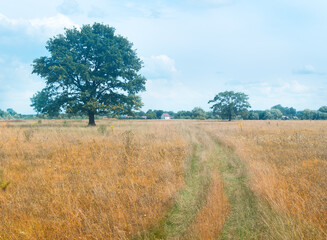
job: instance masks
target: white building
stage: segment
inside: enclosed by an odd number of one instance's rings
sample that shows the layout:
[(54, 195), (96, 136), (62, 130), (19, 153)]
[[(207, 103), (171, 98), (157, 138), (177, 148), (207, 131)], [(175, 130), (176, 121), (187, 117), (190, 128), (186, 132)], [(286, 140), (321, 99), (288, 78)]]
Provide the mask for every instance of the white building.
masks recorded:
[(171, 117), (168, 113), (164, 113), (161, 115), (161, 119), (171, 119)]

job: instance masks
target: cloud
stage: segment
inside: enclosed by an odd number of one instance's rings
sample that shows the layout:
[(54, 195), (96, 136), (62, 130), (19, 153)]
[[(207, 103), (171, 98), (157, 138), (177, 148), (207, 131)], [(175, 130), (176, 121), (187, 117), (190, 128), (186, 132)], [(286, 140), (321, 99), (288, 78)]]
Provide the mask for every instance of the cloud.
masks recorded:
[(30, 36), (37, 37), (48, 38), (61, 32), (63, 32), (64, 28), (78, 27), (78, 25), (73, 22), (70, 18), (62, 14), (57, 14), (56, 16), (45, 18), (23, 19), (19, 18), (15, 19), (14, 18), (10, 18), (0, 13), (0, 28), (6, 29), (19, 32), (24, 32)]
[(171, 79), (173, 75), (177, 73), (177, 70), (175, 66), (175, 60), (171, 58), (166, 55), (160, 55), (156, 56), (152, 56), (149, 58), (145, 58), (143, 59), (144, 63), (145, 66), (143, 71), (145, 76), (150, 79)]
[(305, 82), (294, 79), (288, 80), (281, 78), (277, 79), (264, 81), (234, 81), (226, 83), (227, 87), (232, 90), (245, 93), (249, 96), (252, 109), (265, 109), (269, 107), (277, 104), (281, 104), (284, 106), (292, 106), (298, 109), (301, 109), (309, 104), (312, 104), (313, 99), (317, 98), (316, 96), (318, 85), (312, 84), (308, 84)]
[(317, 74), (321, 74), (323, 73), (318, 73), (315, 68), (315, 67), (309, 64), (305, 65), (301, 68), (292, 72), (295, 74), (304, 75)]
[(283, 83), (280, 87), (275, 90), (282, 92), (301, 93), (305, 93), (309, 91), (310, 89), (310, 87), (306, 85), (302, 84), (295, 80), (292, 81)]
[(228, 86), (229, 85), (241, 91), (247, 91), (256, 92), (257, 95), (261, 95), (269, 97), (270, 96), (277, 96), (285, 94), (285, 95), (290, 94), (302, 94), (309, 93), (311, 90), (310, 86), (303, 84), (296, 80), (290, 80), (278, 79), (274, 82), (270, 81), (250, 81), (246, 82), (238, 81), (233, 81), (229, 83), (225, 84)]
[(77, 14), (81, 12), (79, 5), (76, 0), (64, 0), (62, 4), (57, 7), (57, 10), (61, 13), (67, 15), (72, 15)]

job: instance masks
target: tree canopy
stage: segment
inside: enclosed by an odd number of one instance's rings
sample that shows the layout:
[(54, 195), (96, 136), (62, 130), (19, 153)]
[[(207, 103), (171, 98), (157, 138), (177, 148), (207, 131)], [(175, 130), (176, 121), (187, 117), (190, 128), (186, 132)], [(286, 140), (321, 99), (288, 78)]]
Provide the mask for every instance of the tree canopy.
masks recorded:
[(138, 73), (142, 66), (142, 62), (137, 56), (136, 51), (132, 49), (133, 44), (123, 37), (119, 35), (115, 35), (115, 29), (107, 25), (96, 23), (92, 25), (83, 25), (80, 30), (76, 28), (70, 29), (66, 29), (64, 34), (58, 35), (50, 39), (47, 43), (46, 48), (50, 53), (49, 57), (44, 56), (34, 60), (33, 65), (33, 73), (37, 74), (41, 77), (45, 79), (46, 87), (41, 91), (36, 93), (31, 99), (33, 108), (39, 113), (46, 113), (50, 115), (55, 115), (61, 111), (74, 114), (79, 113), (87, 114), (89, 117), (89, 125), (95, 125), (94, 116), (100, 113), (107, 113), (128, 114), (135, 110), (139, 109), (142, 105), (140, 97), (136, 95), (139, 91), (144, 91), (146, 79)]
[(290, 117), (292, 117), (296, 115), (296, 109), (292, 107), (291, 108), (285, 107), (284, 108), (281, 104), (277, 104), (279, 105), (276, 105), (270, 108), (273, 110), (273, 109), (277, 109), (281, 111), (280, 112), (282, 113), (282, 115)]
[(228, 119), (230, 121), (236, 116), (243, 113), (247, 111), (247, 109), (251, 107), (249, 103), (248, 102), (248, 96), (242, 92), (226, 91), (225, 92), (221, 92), (219, 93), (211, 100), (207, 103), (216, 103), (211, 107), (213, 110), (214, 114), (217, 114), (224, 119)]
[(324, 106), (320, 107), (318, 111), (325, 113), (327, 113), (327, 106)]

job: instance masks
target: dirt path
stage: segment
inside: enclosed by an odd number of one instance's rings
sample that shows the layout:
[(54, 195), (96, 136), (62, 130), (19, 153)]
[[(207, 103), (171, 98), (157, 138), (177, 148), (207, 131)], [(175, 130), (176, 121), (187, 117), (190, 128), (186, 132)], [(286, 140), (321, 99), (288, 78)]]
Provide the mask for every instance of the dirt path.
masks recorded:
[[(249, 186), (249, 180), (245, 165), (238, 158), (232, 150), (222, 145), (217, 138), (200, 125), (189, 125), (182, 128), (181, 132), (186, 138), (192, 147), (192, 151), (187, 160), (187, 167), (185, 175), (185, 184), (184, 188), (180, 190), (173, 207), (162, 221), (149, 233), (144, 236), (143, 239), (255, 239), (288, 239), (276, 234), (268, 228), (270, 219), (275, 217), (275, 213), (271, 210), (268, 205), (260, 201), (251, 190)], [(203, 231), (211, 231), (211, 235), (205, 235), (201, 234), (196, 225), (200, 216), (202, 211), (207, 207), (209, 202), (214, 203), (216, 206), (211, 210), (220, 211), (217, 215), (209, 213), (205, 223), (209, 226)], [(213, 193), (210, 188), (216, 178), (215, 174), (218, 174), (223, 183), (223, 187), (220, 194), (225, 196), (211, 196)], [(224, 202), (224, 197), (228, 199), (228, 203)], [(212, 226), (217, 229), (212, 229)]]

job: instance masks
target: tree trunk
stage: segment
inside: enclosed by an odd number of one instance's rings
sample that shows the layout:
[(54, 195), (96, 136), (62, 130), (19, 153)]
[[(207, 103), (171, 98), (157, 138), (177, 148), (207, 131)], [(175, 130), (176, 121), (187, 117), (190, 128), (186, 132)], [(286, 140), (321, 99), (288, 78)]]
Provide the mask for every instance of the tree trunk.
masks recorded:
[(95, 122), (94, 113), (93, 112), (89, 112), (88, 116), (89, 114), (89, 121), (88, 126), (96, 126)]
[(232, 115), (230, 111), (228, 118), (229, 121), (233, 120), (232, 119)]

